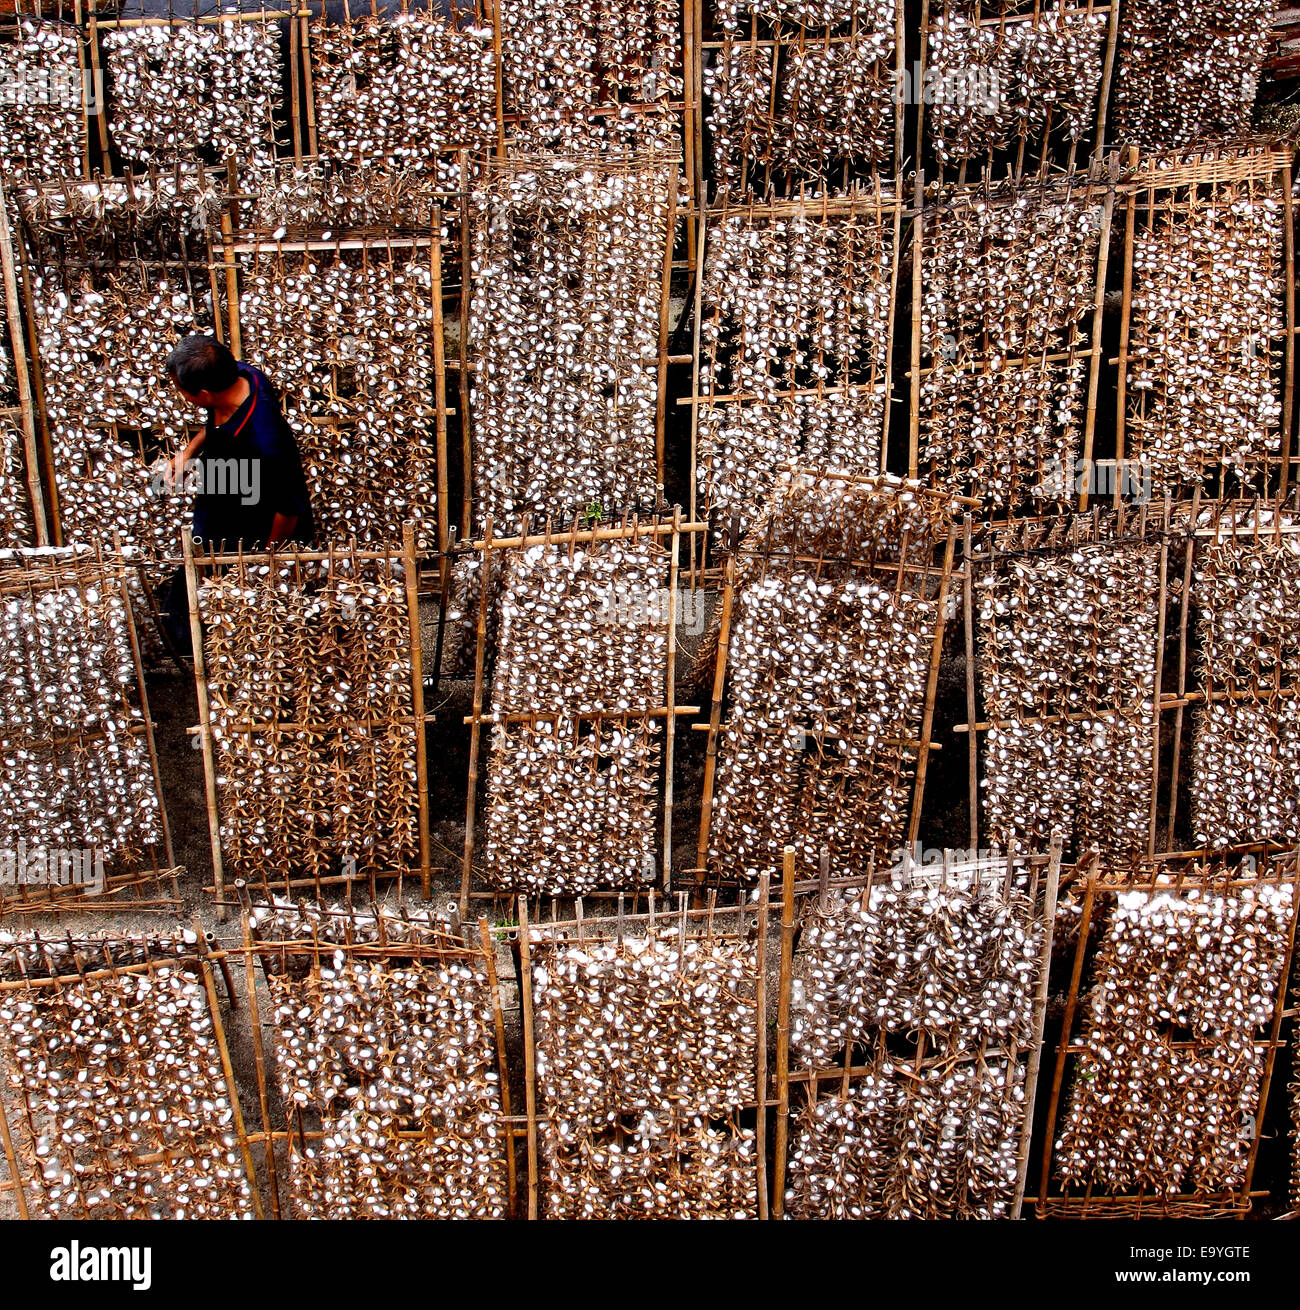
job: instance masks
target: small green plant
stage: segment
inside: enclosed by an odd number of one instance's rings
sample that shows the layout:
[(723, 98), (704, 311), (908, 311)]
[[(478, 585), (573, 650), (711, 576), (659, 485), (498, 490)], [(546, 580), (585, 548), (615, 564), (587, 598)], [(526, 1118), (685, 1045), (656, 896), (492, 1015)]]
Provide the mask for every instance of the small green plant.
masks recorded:
[(579, 516), (584, 527), (590, 528), (601, 522), (603, 517), (603, 507), (598, 500), (592, 499)]

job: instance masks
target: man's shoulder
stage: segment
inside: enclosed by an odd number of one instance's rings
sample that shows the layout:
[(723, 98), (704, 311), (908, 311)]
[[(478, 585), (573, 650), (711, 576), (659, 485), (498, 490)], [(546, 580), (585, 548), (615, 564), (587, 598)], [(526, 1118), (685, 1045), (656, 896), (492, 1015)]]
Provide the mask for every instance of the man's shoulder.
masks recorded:
[(244, 361), (239, 361), (237, 366), (241, 374), (256, 384), (262, 391), (273, 397), (278, 397), (278, 393), (269, 376), (260, 369)]

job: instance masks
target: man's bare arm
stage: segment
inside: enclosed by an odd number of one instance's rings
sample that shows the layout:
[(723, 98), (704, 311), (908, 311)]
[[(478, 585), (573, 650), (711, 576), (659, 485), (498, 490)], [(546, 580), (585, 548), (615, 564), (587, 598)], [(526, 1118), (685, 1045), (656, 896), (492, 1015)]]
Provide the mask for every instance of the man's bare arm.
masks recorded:
[(174, 487), (178, 485), (183, 481), (187, 465), (202, 447), (206, 436), (206, 427), (188, 442), (181, 452), (168, 461), (167, 472), (169, 483)]
[(287, 516), (277, 512), (273, 519), (271, 531), (268, 541), (268, 546), (274, 546), (292, 537), (298, 523), (298, 516)]

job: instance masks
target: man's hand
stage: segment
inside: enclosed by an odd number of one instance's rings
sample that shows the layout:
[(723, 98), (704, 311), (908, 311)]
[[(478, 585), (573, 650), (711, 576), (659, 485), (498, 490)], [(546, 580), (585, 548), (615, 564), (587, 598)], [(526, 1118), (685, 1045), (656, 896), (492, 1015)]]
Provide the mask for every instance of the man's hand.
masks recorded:
[(188, 448), (179, 452), (167, 461), (164, 472), (164, 476), (169, 487), (174, 490), (183, 485), (189, 459)]

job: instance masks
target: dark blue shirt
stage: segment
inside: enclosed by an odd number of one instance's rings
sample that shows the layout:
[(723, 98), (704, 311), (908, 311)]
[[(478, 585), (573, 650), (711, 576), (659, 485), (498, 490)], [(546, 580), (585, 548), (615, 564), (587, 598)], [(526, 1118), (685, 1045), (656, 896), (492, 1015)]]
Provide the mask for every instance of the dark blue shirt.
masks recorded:
[(248, 381), (250, 394), (226, 423), (216, 427), (210, 413), (205, 438), (196, 460), (200, 481), (194, 504), (193, 531), (197, 545), (231, 549), (240, 543), (246, 549), (262, 548), (269, 538), (276, 513), (299, 520), (290, 538), (303, 545), (311, 542), (314, 532), (310, 502), (296, 439), (281, 411), (279, 396), (269, 379), (258, 369), (239, 362), (238, 373)]

